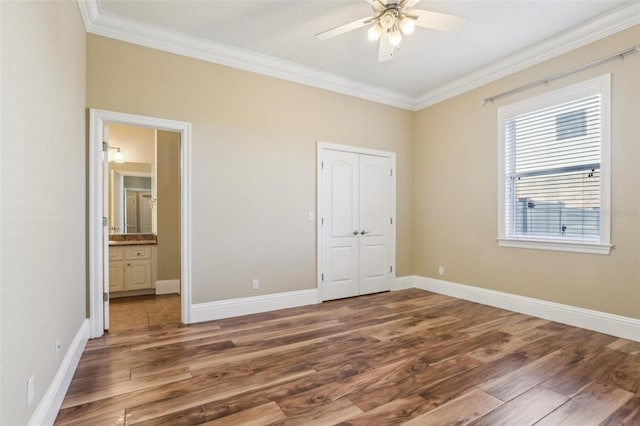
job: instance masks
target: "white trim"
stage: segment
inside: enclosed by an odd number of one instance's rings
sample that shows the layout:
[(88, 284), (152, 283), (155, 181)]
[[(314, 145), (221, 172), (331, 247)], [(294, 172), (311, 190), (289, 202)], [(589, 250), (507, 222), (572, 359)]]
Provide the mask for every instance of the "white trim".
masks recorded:
[(640, 2), (630, 2), (606, 14), (536, 44), (464, 76), (442, 85), (419, 96), (416, 100), (414, 106), (414, 112), (475, 89), (482, 86), (589, 44), (634, 26), (640, 24)]
[(561, 323), (640, 342), (640, 320), (632, 318), (532, 298), (471, 286), (444, 281), (431, 278), (417, 276), (415, 282), (415, 287), (421, 289), (482, 304), (525, 314)]
[(181, 278), (182, 323), (190, 324), (191, 298), (191, 168), (190, 150), (191, 146), (191, 123), (152, 117), (95, 109), (90, 109), (89, 156), (89, 287), (90, 299), (90, 337), (99, 337), (104, 333), (102, 295), (103, 259), (105, 243), (102, 237), (102, 205), (103, 201), (101, 180), (102, 176), (102, 130), (105, 123), (140, 126), (163, 130), (178, 132), (182, 135), (180, 148), (181, 162)]
[(401, 277), (396, 277), (394, 285), (394, 287), (392, 287), (392, 291), (404, 290), (412, 288), (416, 287), (415, 286), (415, 281), (416, 277), (414, 276), (403, 276)]
[(577, 243), (560, 241), (546, 241), (519, 239), (498, 238), (497, 240), (500, 247), (547, 250), (554, 251), (574, 252), (592, 254), (609, 255), (613, 245), (609, 244), (586, 243), (578, 242)]
[(72, 342), (69, 346), (54, 378), (46, 390), (44, 395), (30, 419), (27, 425), (52, 425), (55, 421), (80, 359), (89, 337), (90, 325), (88, 319), (84, 319)]
[(157, 280), (155, 284), (155, 295), (174, 294), (180, 294), (180, 279), (173, 279), (171, 280)]
[(316, 255), (317, 275), (316, 280), (318, 292), (318, 303), (323, 302), (323, 268), (322, 255), (323, 251), (322, 230), (322, 213), (323, 209), (322, 190), (322, 162), (324, 158), (323, 151), (328, 150), (347, 152), (390, 158), (392, 163), (391, 167), (392, 171), (392, 181), (391, 186), (392, 194), (391, 217), (394, 219), (391, 227), (393, 245), (390, 256), (393, 260), (391, 266), (393, 267), (391, 289), (396, 285), (397, 258), (396, 260), (397, 210), (396, 206), (397, 200), (397, 180), (396, 153), (392, 152), (352, 146), (344, 145), (321, 141), (317, 141), (316, 186)]
[(640, 3), (631, 2), (607, 14), (546, 40), (460, 78), (449, 82), (415, 97), (399, 92), (371, 85), (277, 58), (191, 36), (102, 12), (96, 0), (77, 0), (82, 18), (87, 32), (147, 47), (261, 74), (404, 109), (415, 111), (425, 108), (537, 64), (631, 27), (640, 23)]
[(317, 289), (304, 290), (272, 294), (251, 297), (231, 299), (211, 302), (195, 304), (191, 305), (191, 318), (194, 323), (252, 314), (302, 306), (314, 304), (318, 304), (318, 293)]

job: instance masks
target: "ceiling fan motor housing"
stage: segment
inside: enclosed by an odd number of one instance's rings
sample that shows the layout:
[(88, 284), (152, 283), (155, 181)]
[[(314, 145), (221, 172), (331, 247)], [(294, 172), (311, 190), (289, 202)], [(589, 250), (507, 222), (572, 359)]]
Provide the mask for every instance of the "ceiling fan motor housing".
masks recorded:
[(398, 13), (397, 9), (388, 9), (380, 16), (379, 21), (381, 27), (387, 30), (391, 28), (396, 22), (397, 17)]

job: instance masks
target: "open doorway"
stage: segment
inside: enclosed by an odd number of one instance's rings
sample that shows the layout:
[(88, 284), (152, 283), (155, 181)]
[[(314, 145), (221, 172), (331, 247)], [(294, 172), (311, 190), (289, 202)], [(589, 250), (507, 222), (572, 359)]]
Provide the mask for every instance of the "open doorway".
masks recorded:
[(181, 122), (100, 110), (90, 110), (90, 186), (89, 190), (90, 216), (99, 220), (90, 220), (89, 239), (90, 311), (91, 337), (99, 337), (106, 329), (119, 330), (139, 326), (166, 323), (189, 323), (190, 309), (189, 205), (190, 185), (190, 123)]
[(180, 275), (180, 133), (152, 128), (119, 124), (105, 123), (103, 133), (108, 144), (108, 214), (109, 234), (108, 247), (109, 255), (108, 276), (110, 304), (105, 329), (119, 331), (158, 325), (181, 323)]

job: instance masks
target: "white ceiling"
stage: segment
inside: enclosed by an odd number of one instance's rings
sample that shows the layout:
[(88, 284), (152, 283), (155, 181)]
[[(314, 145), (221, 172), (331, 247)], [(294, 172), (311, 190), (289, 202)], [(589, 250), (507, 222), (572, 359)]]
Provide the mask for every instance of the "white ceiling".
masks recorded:
[(377, 44), (368, 41), (365, 27), (326, 41), (318, 41), (313, 34), (372, 14), (371, 7), (363, 0), (236, 1), (152, 0), (78, 0), (89, 32), (112, 37), (320, 87), (410, 109), (420, 108), (618, 31), (640, 22), (640, 1), (597, 0), (543, 1), (438, 1), (422, 0), (415, 8), (454, 14), (471, 18), (461, 31), (453, 33), (417, 28), (415, 33), (404, 38), (394, 60), (378, 63)]

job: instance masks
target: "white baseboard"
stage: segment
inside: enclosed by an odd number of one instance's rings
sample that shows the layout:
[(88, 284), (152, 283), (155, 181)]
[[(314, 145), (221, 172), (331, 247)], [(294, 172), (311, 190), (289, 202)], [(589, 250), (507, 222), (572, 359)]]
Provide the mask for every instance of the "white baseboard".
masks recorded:
[(310, 289), (304, 290), (281, 293), (250, 297), (195, 304), (191, 305), (191, 320), (193, 323), (264, 312), (313, 304), (318, 304), (318, 289)]
[(54, 378), (48, 387), (42, 399), (38, 405), (28, 424), (36, 426), (51, 425), (54, 423), (72, 379), (80, 359), (89, 337), (89, 332), (90, 326), (89, 319), (85, 319), (82, 323), (72, 342), (69, 346), (57, 372)]
[(632, 318), (532, 298), (460, 284), (419, 276), (415, 278), (415, 287), (421, 289), (458, 298), (537, 317), (598, 332), (636, 341), (640, 341), (640, 320)]
[(171, 294), (180, 293), (180, 279), (174, 279), (172, 280), (157, 280), (155, 287), (155, 295)]
[(415, 287), (415, 281), (416, 277), (414, 276), (404, 276), (402, 277), (396, 277), (395, 281), (395, 285), (393, 286), (391, 290), (393, 291), (402, 290), (413, 288)]

